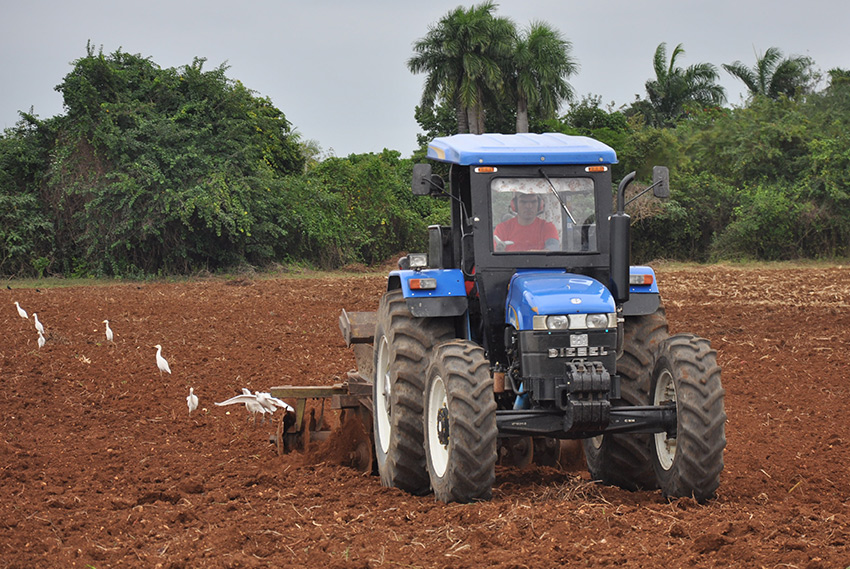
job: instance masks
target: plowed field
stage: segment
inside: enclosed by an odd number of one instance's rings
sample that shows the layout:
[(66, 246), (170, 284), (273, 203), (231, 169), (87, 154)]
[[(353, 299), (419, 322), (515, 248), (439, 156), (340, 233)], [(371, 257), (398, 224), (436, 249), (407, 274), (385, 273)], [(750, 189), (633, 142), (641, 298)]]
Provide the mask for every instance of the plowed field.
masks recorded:
[[(755, 269), (712, 267), (658, 270), (671, 332), (691, 332), (711, 340), (721, 366), (728, 420), (725, 465), (717, 498), (701, 506), (690, 499), (664, 500), (659, 492), (631, 492), (591, 483), (582, 467), (498, 467), (493, 501), (452, 506), (380, 486), (379, 478), (352, 470), (332, 445), (314, 445), (310, 451), (279, 456), (267, 438), (273, 427), (249, 422), (244, 407), (213, 405), (247, 388), (260, 391), (281, 384), (326, 385), (340, 380), (355, 364), (336, 327), (340, 310), (376, 310), (386, 279), (372, 274), (325, 278), (258, 278), (82, 287), (0, 289), (0, 567), (163, 568), (321, 567), (326, 568), (429, 567), (751, 567), (844, 568), (850, 566), (850, 429), (847, 418), (850, 372), (850, 268), (781, 266)], [(13, 300), (37, 315), (47, 328), (47, 345), (39, 349), (32, 319), (18, 318)], [(160, 376), (153, 356), (159, 343), (174, 373)], [(200, 408), (189, 416), (185, 398), (191, 386), (200, 398)], [(108, 318), (116, 335), (114, 343), (105, 342), (103, 320)]]

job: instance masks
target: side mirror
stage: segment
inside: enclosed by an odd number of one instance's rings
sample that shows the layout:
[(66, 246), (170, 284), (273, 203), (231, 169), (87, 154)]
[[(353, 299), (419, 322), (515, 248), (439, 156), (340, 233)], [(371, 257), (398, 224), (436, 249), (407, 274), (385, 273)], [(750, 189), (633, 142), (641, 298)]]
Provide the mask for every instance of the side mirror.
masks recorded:
[(412, 187), (412, 193), (415, 195), (438, 195), (442, 193), (444, 189), (444, 182), (440, 176), (432, 174), (432, 164), (422, 163), (420, 164), (414, 164), (413, 168)]
[(665, 166), (653, 166), (653, 187), (654, 185), (653, 193), (656, 198), (669, 198), (670, 194), (669, 183), (669, 169)]
[(431, 164), (419, 163), (413, 165), (412, 188), (412, 193), (415, 195), (429, 195), (431, 190), (430, 181), (432, 168)]

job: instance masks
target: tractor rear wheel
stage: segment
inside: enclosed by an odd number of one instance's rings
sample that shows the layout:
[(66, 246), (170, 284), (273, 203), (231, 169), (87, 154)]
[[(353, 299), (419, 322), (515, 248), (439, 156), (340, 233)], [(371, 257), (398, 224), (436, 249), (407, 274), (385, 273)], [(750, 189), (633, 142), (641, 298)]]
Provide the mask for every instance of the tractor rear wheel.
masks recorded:
[[(605, 484), (618, 486), (628, 490), (645, 490), (659, 488), (653, 469), (649, 445), (650, 434), (610, 434), (597, 436), (583, 441), (587, 465), (592, 478)], [(621, 378), (621, 397), (628, 405), (641, 406), (650, 404), (650, 382), (659, 345), (669, 336), (665, 311), (662, 305), (652, 314), (625, 318), (623, 352), (617, 360), (617, 372)]]
[(713, 497), (718, 486), (720, 474), (724, 467), (723, 454), (726, 445), (725, 426), (724, 391), (721, 384), (721, 370), (716, 361), (716, 352), (711, 349), (709, 341), (689, 334), (677, 334), (662, 343), (652, 377), (652, 404), (657, 405), (675, 402), (677, 414), (676, 437), (668, 437), (667, 433), (658, 433), (652, 436), (653, 465), (663, 493), (667, 497), (691, 496), (700, 503)]
[(450, 319), (413, 317), (400, 289), (386, 292), (380, 303), (375, 334), (373, 393), (373, 419), (376, 459), (382, 485), (399, 488), (414, 494), (426, 494), (429, 490), (430, 484), (425, 462), (422, 425), (422, 397), (429, 354), (433, 346), (454, 337), (454, 325)]
[(424, 405), (424, 420), (426, 459), (431, 486), (437, 499), (444, 502), (467, 502), (490, 499), (495, 478), (495, 465), (497, 458), (497, 440), (496, 405), (488, 361), (482, 348), (466, 340), (456, 340), (439, 345), (433, 352), (427, 374)]

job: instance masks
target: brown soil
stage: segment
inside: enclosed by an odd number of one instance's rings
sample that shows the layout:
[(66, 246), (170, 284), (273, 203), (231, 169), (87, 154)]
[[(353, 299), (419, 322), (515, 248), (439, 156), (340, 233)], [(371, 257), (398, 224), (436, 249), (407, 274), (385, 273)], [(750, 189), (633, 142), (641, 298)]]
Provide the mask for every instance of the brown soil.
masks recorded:
[[(498, 467), (492, 502), (452, 506), (381, 487), (379, 479), (345, 466), (337, 447), (279, 456), (267, 439), (272, 427), (248, 422), (244, 408), (213, 406), (246, 387), (257, 391), (284, 384), (324, 385), (336, 382), (355, 364), (336, 327), (340, 310), (376, 310), (385, 279), (370, 273), (346, 278), (296, 278), (62, 288), (1, 290), (0, 310), (0, 567), (165, 567), (495, 567), (510, 568), (559, 566), (841, 568), (850, 566), (850, 428), (842, 413), (847, 410), (850, 336), (850, 269), (841, 267), (746, 270), (718, 266), (659, 271), (672, 332), (692, 332), (711, 339), (722, 367), (728, 417), (726, 463), (717, 498), (702, 506), (687, 498), (666, 502), (658, 492), (630, 492), (591, 483), (583, 469)], [(33, 322), (16, 316), (15, 299), (47, 326), (47, 344), (39, 350)], [(160, 344), (174, 374), (159, 377), (153, 345)], [(191, 385), (200, 398), (200, 408), (189, 416), (185, 398)], [(103, 320), (110, 319), (116, 343), (105, 343)]]

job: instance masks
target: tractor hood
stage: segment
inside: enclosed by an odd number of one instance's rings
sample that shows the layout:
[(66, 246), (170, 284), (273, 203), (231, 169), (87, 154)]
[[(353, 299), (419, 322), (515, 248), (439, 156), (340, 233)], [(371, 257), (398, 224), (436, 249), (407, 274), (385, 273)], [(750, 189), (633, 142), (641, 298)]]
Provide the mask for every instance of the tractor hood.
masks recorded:
[(519, 271), (511, 277), (506, 304), (506, 322), (519, 330), (531, 330), (533, 315), (553, 315), (587, 313), (616, 313), (615, 301), (609, 290), (598, 281), (589, 277), (559, 270), (549, 270)]

